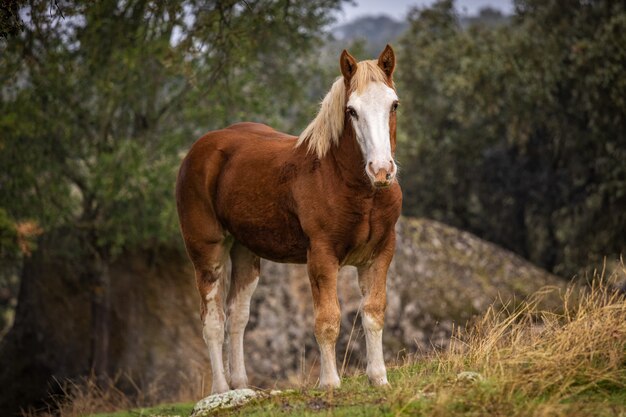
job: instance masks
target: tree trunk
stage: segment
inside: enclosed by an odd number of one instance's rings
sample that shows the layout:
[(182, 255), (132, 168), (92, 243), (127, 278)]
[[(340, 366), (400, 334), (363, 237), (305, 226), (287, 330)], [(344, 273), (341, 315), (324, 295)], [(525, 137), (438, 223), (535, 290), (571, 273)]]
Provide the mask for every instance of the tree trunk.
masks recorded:
[(91, 307), (92, 314), (91, 337), (91, 368), (98, 381), (101, 385), (105, 383), (108, 376), (108, 359), (110, 328), (111, 288), (109, 267), (101, 255), (97, 257), (94, 263), (92, 298)]
[[(93, 259), (67, 259), (58, 255), (60, 243), (56, 241), (40, 242), (36, 252), (25, 261), (14, 325), (0, 343), (0, 413), (3, 417), (16, 414), (21, 408), (45, 406), (50, 394), (60, 394), (60, 384), (67, 380), (88, 377), (95, 374), (100, 382), (106, 382), (107, 375), (123, 377), (117, 381), (117, 387), (131, 396), (151, 391), (163, 401), (185, 398), (199, 398), (204, 394), (201, 390), (203, 380), (210, 380), (210, 369), (202, 337), (197, 296), (191, 266), (183, 253), (175, 250), (165, 250), (124, 254), (114, 263), (93, 264)], [(100, 271), (94, 278), (94, 271)]]

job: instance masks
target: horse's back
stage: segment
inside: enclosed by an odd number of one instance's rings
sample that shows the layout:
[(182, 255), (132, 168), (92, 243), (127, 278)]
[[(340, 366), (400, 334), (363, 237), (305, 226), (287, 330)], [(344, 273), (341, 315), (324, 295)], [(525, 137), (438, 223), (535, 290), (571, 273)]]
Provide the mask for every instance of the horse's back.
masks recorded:
[(249, 122), (243, 122), (235, 124), (223, 129), (211, 131), (205, 134), (194, 143), (182, 162), (179, 172), (177, 183), (177, 193), (196, 184), (202, 187), (204, 191), (212, 192), (211, 187), (206, 186), (225, 172), (230, 171), (227, 166), (241, 159), (269, 159), (274, 160), (282, 155), (287, 155), (294, 148), (297, 137), (280, 132), (264, 124)]
[(261, 137), (263, 139), (286, 139), (295, 141), (298, 137), (281, 132), (280, 132), (267, 125), (261, 123), (249, 122), (242, 122), (231, 125), (225, 129), (231, 130)]
[[(205, 157), (204, 153), (212, 151), (217, 151), (229, 153), (243, 147), (258, 145), (259, 141), (271, 146), (272, 142), (290, 142), (294, 145), (298, 137), (275, 130), (271, 127), (264, 124), (251, 122), (242, 122), (234, 124), (222, 129), (210, 131), (205, 134), (194, 143), (188, 152), (187, 159), (197, 157)], [(199, 153), (204, 155), (194, 155)]]

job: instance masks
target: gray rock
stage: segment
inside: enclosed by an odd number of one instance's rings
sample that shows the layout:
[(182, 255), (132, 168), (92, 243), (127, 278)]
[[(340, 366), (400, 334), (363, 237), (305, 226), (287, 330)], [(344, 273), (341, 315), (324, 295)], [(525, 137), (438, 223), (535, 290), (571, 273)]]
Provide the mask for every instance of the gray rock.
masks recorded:
[(214, 411), (220, 409), (227, 409), (242, 405), (261, 395), (261, 393), (250, 389), (245, 388), (225, 392), (225, 393), (211, 395), (203, 399), (196, 404), (192, 412), (191, 417), (202, 417), (207, 416)]
[(459, 373), (456, 378), (458, 382), (465, 382), (472, 383), (479, 382), (484, 380), (484, 378), (480, 373), (469, 371), (465, 371)]

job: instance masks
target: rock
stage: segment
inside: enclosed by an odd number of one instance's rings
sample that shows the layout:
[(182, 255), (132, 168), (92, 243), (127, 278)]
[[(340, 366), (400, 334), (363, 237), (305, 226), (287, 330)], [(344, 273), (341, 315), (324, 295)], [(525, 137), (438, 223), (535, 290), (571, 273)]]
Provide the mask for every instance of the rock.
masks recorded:
[(464, 382), (471, 383), (480, 382), (484, 380), (484, 378), (480, 373), (469, 371), (465, 371), (460, 373), (459, 373), (456, 378), (458, 382)]
[(261, 393), (250, 389), (245, 388), (225, 392), (225, 393), (211, 395), (203, 399), (196, 404), (191, 414), (191, 417), (202, 417), (207, 416), (214, 411), (218, 409), (227, 409), (242, 405), (261, 395)]

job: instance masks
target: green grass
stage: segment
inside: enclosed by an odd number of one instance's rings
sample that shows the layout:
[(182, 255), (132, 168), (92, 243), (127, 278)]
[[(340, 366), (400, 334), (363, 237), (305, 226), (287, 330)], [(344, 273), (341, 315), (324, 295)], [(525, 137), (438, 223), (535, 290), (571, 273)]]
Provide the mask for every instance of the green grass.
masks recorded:
[(123, 411), (108, 413), (100, 413), (87, 415), (90, 417), (137, 417), (162, 416), (188, 416), (193, 409), (195, 403), (181, 403), (177, 404), (168, 404), (145, 408), (139, 408)]
[[(432, 358), (420, 363), (389, 369), (391, 388), (383, 389), (371, 387), (364, 376), (355, 376), (344, 379), (341, 389), (329, 391), (311, 389), (294, 391), (263, 399), (255, 400), (238, 408), (214, 412), (212, 416), (246, 416), (250, 417), (271, 416), (384, 416), (438, 416), (457, 415), (480, 416), (502, 415), (511, 416), (626, 416), (626, 391), (614, 387), (594, 389), (556, 401), (550, 394), (536, 395), (505, 391), (496, 379), (488, 379), (478, 382), (458, 382), (455, 373), (437, 371), (440, 359)], [(177, 404), (112, 413), (91, 415), (94, 417), (181, 416), (188, 416), (194, 404)]]

